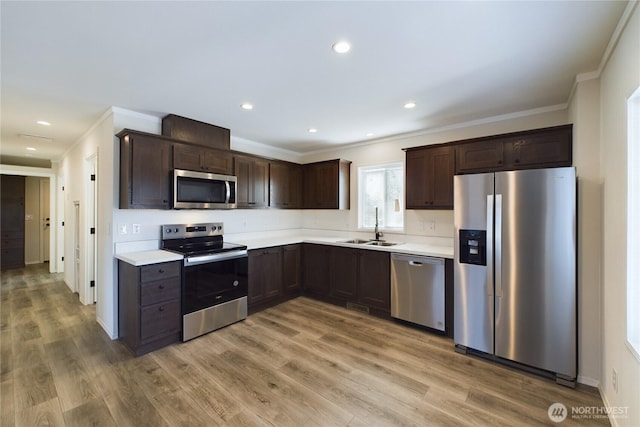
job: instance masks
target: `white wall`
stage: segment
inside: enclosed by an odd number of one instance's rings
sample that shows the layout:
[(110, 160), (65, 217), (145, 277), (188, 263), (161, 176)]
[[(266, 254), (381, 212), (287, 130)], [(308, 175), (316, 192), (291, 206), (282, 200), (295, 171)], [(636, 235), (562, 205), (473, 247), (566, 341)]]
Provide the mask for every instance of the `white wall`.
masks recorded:
[[(627, 143), (626, 104), (629, 97), (640, 85), (640, 8), (636, 8), (601, 76), (600, 94), (601, 98), (600, 118), (601, 170), (604, 184), (603, 191), (603, 338), (602, 380), (601, 390), (608, 405), (629, 407), (628, 418), (615, 418), (614, 423), (627, 426), (640, 426), (640, 361), (632, 353), (626, 343), (627, 296), (626, 289), (627, 237), (636, 239), (640, 236), (627, 236), (626, 218), (627, 196)], [(618, 393), (614, 390), (611, 379), (613, 368), (618, 372)], [(628, 260), (635, 263), (639, 260)]]
[(601, 349), (602, 342), (601, 331), (601, 287), (602, 203), (602, 180), (600, 172), (599, 78), (577, 83), (569, 110), (569, 114), (574, 125), (573, 134), (574, 146), (573, 155), (579, 181), (578, 190), (578, 278), (578, 339), (579, 347), (578, 351), (579, 381), (597, 387), (600, 379)]

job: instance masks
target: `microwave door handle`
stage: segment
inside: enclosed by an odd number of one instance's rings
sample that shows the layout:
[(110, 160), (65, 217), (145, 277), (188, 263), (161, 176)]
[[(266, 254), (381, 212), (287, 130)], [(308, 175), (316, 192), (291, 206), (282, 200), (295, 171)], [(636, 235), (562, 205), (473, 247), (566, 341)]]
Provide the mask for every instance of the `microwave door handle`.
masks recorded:
[(225, 203), (229, 203), (231, 193), (230, 192), (230, 186), (229, 181), (225, 180), (226, 194), (226, 196)]

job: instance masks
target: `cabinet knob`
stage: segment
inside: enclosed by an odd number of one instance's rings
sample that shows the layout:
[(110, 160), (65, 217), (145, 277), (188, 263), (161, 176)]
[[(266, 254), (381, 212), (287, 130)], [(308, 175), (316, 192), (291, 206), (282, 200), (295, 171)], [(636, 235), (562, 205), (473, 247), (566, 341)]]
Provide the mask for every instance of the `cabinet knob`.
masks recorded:
[(498, 164), (502, 164), (502, 160), (498, 160), (497, 164), (498, 162)]
[(515, 159), (515, 163), (519, 163), (521, 161), (519, 159)]
[(163, 289), (166, 287), (163, 285), (159, 285), (158, 288), (162, 290)]
[(158, 273), (159, 272), (160, 273), (164, 273), (165, 271), (163, 269), (159, 269)]
[(160, 306), (158, 309), (159, 312), (160, 310), (160, 312), (164, 311), (164, 306)]

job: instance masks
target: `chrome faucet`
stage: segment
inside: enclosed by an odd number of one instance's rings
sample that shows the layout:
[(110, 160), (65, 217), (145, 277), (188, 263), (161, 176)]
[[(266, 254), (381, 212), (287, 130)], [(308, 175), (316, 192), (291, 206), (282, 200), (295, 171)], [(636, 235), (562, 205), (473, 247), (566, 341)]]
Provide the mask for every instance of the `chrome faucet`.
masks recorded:
[(375, 210), (375, 225), (374, 229), (375, 237), (375, 241), (379, 241), (380, 239), (383, 235), (380, 231), (379, 233), (378, 214), (378, 207), (376, 207)]

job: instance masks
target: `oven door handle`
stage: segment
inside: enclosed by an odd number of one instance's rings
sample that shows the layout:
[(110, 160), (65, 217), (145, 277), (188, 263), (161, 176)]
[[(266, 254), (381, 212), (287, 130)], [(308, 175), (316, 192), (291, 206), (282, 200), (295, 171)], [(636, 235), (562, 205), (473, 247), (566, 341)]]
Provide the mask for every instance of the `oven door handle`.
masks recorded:
[(203, 256), (189, 257), (184, 257), (184, 266), (190, 266), (214, 262), (229, 260), (235, 259), (244, 258), (248, 256), (247, 250), (242, 250), (240, 251), (236, 251), (224, 253), (207, 255)]

